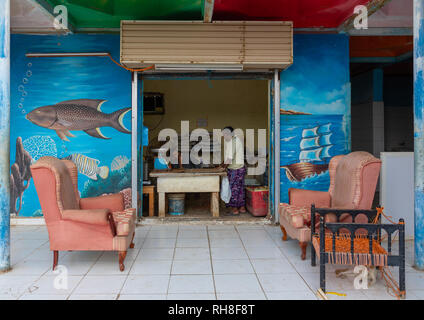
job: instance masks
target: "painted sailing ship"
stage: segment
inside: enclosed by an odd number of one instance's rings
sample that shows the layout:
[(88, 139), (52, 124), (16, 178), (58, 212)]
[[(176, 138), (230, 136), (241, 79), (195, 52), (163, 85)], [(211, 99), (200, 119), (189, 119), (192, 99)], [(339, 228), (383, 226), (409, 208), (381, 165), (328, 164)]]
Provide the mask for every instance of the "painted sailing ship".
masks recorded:
[(311, 176), (320, 174), (328, 170), (328, 163), (331, 158), (329, 151), (333, 145), (330, 139), (332, 135), (330, 128), (332, 123), (330, 123), (302, 130), (302, 138), (300, 144), (299, 162), (281, 167), (281, 168), (285, 169), (287, 178), (291, 181), (295, 182), (299, 182)]

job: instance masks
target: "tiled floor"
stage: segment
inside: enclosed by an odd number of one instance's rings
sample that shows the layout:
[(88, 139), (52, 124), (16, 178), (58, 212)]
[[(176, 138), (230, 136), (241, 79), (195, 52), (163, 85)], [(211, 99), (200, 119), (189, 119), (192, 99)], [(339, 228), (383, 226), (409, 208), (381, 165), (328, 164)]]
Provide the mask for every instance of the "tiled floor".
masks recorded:
[[(318, 267), (310, 267), (310, 260), (300, 261), (298, 242), (291, 240), (282, 243), (280, 227), (276, 226), (250, 225), (215, 225), (209, 226), (168, 224), (138, 227), (136, 232), (135, 247), (129, 251), (126, 260), (126, 269), (123, 273), (118, 270), (117, 254), (112, 252), (60, 252), (59, 264), (67, 268), (67, 283), (61, 282), (58, 274), (51, 271), (52, 255), (49, 249), (48, 236), (45, 227), (21, 226), (11, 228), (11, 253), (12, 271), (0, 275), (0, 299), (208, 299), (317, 299), (315, 295), (319, 281)], [(335, 267), (327, 268), (327, 290), (346, 294), (346, 296), (329, 295), (329, 299), (396, 299), (388, 294), (383, 280), (379, 278), (376, 284), (367, 290), (355, 290), (353, 286), (354, 274), (345, 279), (335, 278)], [(417, 271), (411, 267), (413, 262), (413, 244), (410, 240), (407, 244), (407, 253), (406, 282), (408, 299), (424, 299), (424, 273)], [(55, 283), (63, 286), (68, 288), (56, 289)]]

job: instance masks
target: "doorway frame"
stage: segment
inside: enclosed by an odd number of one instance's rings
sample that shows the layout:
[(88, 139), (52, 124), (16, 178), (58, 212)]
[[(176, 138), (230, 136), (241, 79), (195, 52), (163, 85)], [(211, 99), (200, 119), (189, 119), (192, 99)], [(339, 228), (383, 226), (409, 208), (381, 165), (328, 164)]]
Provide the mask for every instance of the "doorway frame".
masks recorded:
[(269, 190), (271, 202), (270, 213), (275, 223), (279, 222), (280, 184), (280, 84), (281, 70), (276, 69), (269, 72), (249, 72), (227, 73), (210, 72), (202, 73), (187, 72), (175, 73), (148, 73), (132, 72), (131, 86), (132, 96), (132, 108), (131, 151), (132, 170), (131, 174), (132, 198), (132, 207), (137, 209), (137, 216), (140, 220), (142, 213), (142, 204), (138, 200), (138, 193), (142, 199), (142, 192), (143, 184), (138, 184), (138, 177), (142, 176), (142, 165), (138, 165), (138, 157), (143, 157), (143, 147), (139, 156), (138, 152), (139, 138), (140, 130), (142, 129), (143, 123), (139, 126), (139, 113), (143, 114), (143, 106), (138, 103), (139, 96), (138, 92), (139, 88), (139, 76), (142, 76), (141, 83), (145, 80), (268, 80), (270, 84), (268, 109), (268, 113), (270, 118), (269, 125), (269, 168), (268, 177), (270, 190)]

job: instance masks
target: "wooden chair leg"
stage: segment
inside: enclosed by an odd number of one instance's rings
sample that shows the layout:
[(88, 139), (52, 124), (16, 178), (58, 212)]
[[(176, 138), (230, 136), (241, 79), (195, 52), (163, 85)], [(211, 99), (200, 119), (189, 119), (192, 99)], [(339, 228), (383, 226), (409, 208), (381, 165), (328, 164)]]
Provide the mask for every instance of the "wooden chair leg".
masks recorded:
[(307, 242), (299, 242), (299, 245), (301, 249), (301, 259), (304, 260), (306, 259), (306, 252), (307, 246)]
[(285, 241), (287, 241), (287, 233), (285, 229), (281, 224), (280, 227), (283, 234), (282, 240)]
[(53, 251), (53, 269), (54, 271), (57, 266), (58, 264), (58, 258), (59, 254), (57, 250), (55, 251)]
[(127, 251), (119, 251), (118, 256), (119, 254), (119, 267), (121, 272), (123, 272), (125, 269), (124, 261), (127, 253)]
[(134, 231), (132, 238), (131, 243), (129, 247), (129, 248), (133, 249), (135, 246), (134, 241), (135, 233)]

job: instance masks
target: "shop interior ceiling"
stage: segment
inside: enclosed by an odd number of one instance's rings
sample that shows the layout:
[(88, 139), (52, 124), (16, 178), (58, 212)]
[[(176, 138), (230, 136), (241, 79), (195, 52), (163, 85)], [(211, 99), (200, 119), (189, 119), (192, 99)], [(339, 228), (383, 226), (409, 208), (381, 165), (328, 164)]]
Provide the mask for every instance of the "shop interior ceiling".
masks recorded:
[[(40, 22), (40, 28), (46, 27), (45, 13), (53, 14), (53, 9), (58, 5), (63, 5), (67, 7), (69, 16), (70, 30), (74, 32), (107, 31), (119, 31), (120, 20), (206, 20), (212, 11), (212, 20), (276, 20), (293, 21), (296, 29), (338, 29), (351, 18), (357, 5), (367, 5), (371, 14), (388, 0), (252, 0), (158, 0), (152, 1), (142, 0), (15, 0), (12, 3), (12, 20), (27, 15), (33, 19), (38, 18)], [(23, 27), (15, 24), (14, 29), (23, 29)], [(206, 9), (213, 4), (213, 11)]]

